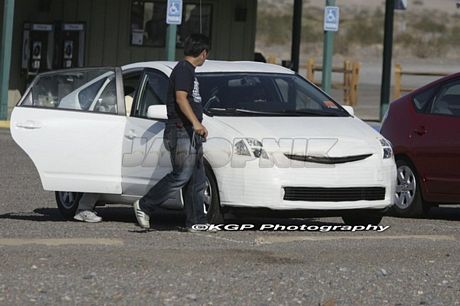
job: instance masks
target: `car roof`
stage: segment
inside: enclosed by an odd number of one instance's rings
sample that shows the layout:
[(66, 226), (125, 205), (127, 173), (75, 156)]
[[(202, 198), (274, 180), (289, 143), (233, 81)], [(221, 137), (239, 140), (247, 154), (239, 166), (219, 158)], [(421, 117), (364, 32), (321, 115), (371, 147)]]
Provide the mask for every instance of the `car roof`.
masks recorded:
[[(211, 73), (234, 72), (245, 72), (249, 73), (251, 72), (268, 73), (295, 74), (292, 70), (286, 68), (278, 65), (249, 61), (225, 61), (207, 60), (203, 66), (197, 67), (196, 72), (199, 73)], [(169, 75), (177, 62), (173, 61), (151, 61), (149, 62), (141, 62), (129, 64), (122, 67), (123, 71), (127, 70), (149, 68), (159, 69)]]

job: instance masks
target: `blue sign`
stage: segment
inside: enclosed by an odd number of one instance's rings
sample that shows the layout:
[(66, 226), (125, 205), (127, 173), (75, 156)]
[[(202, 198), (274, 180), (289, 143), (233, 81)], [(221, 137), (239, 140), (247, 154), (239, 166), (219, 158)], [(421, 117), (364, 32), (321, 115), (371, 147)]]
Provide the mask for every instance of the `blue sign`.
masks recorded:
[(325, 8), (324, 21), (324, 31), (338, 31), (339, 25), (339, 7), (331, 6), (326, 6)]
[(181, 0), (168, 0), (167, 5), (167, 10), (166, 17), (167, 15), (166, 22), (168, 24), (174, 24), (178, 25), (181, 24), (182, 20), (182, 15), (183, 1)]

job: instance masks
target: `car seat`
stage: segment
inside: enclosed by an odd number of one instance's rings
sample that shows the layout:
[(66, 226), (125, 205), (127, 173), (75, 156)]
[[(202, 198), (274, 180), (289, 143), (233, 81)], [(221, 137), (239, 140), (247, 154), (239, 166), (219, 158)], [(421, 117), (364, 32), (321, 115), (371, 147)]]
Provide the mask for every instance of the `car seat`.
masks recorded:
[(460, 96), (456, 95), (445, 95), (440, 98), (440, 99), (436, 101), (433, 108), (432, 113), (436, 114), (453, 115), (455, 113), (451, 110), (456, 108), (453, 106), (456, 104), (460, 104)]

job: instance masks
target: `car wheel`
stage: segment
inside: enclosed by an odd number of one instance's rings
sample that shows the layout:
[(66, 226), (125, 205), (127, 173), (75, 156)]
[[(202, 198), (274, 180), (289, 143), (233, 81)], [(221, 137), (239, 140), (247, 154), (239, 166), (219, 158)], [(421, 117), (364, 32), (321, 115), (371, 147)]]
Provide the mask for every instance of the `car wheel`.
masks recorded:
[(343, 215), (342, 218), (345, 224), (350, 225), (370, 225), (368, 224), (374, 225), (378, 225), (381, 221), (383, 217), (383, 213), (381, 212), (354, 212), (350, 214)]
[(212, 224), (220, 224), (224, 223), (224, 216), (222, 208), (220, 205), (220, 201), (218, 191), (217, 183), (214, 175), (209, 165), (205, 167), (206, 179), (206, 184), (204, 196), (204, 206), (205, 212), (207, 216), (208, 222)]
[(400, 159), (396, 161), (397, 169), (397, 182), (395, 198), (395, 203), (392, 208), (393, 215), (407, 217), (422, 217), (428, 209), (428, 205), (424, 201), (421, 195), (419, 180), (415, 170), (407, 161)]
[(55, 191), (55, 196), (58, 208), (63, 217), (67, 220), (72, 220), (78, 207), (79, 203), (80, 200), (83, 194), (82, 193), (72, 192), (65, 192), (57, 191), (56, 193)]

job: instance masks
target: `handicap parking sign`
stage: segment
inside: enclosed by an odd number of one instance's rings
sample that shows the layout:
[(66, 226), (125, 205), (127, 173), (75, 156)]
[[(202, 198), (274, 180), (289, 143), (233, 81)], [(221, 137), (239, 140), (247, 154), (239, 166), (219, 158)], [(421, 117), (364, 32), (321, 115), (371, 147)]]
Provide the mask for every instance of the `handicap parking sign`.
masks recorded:
[(178, 25), (181, 24), (182, 20), (182, 10), (183, 4), (182, 0), (168, 0), (167, 5), (167, 14), (166, 23), (169, 24), (174, 24)]
[(339, 7), (331, 6), (326, 6), (325, 8), (324, 21), (324, 31), (338, 31), (339, 25)]

